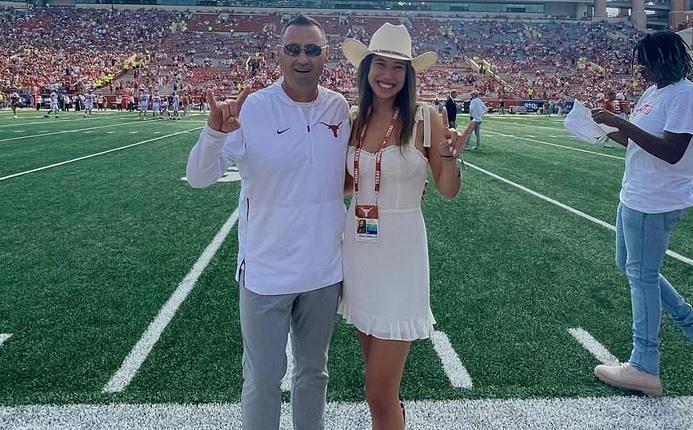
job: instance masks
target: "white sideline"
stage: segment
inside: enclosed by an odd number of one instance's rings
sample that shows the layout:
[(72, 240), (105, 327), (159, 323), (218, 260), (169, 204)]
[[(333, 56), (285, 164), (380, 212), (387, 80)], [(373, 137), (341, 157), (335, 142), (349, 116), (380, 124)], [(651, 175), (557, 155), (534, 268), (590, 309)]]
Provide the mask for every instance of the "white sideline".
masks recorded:
[(43, 133), (35, 135), (20, 136), (11, 138), (1, 139), (0, 138), (0, 142), (14, 141), (19, 140), (32, 138), (49, 136), (62, 134), (75, 133), (82, 131), (121, 126), (126, 125), (145, 124), (145, 122), (135, 120), (135, 121), (99, 126), (76, 129), (65, 130), (51, 133)]
[[(608, 229), (614, 232), (616, 231), (615, 226), (598, 219), (562, 203), (514, 182), (488, 171), (473, 164), (465, 161), (465, 165), (492, 177), (522, 190), (532, 195), (548, 202), (579, 216)], [(673, 258), (678, 260), (691, 266), (693, 266), (693, 259), (667, 249), (666, 254)]]
[(431, 336), (434, 348), (441, 361), (445, 373), (453, 387), (465, 389), (472, 389), (472, 381), (470, 376), (450, 342), (445, 332), (435, 331)]
[(116, 148), (85, 156), (37, 168), (26, 171), (13, 174), (2, 177), (0, 177), (0, 181), (5, 180), (35, 172), (40, 171), (86, 159), (129, 148), (150, 142), (197, 130), (201, 129), (203, 127), (198, 127), (153, 138)]
[(12, 336), (12, 334), (8, 333), (0, 333), (0, 346)]
[(194, 287), (200, 276), (221, 246), (238, 219), (238, 207), (221, 228), (167, 301), (123, 362), (121, 366), (104, 387), (103, 391), (107, 393), (114, 393), (123, 391), (129, 384), (136, 373), (145, 360), (183, 302)]
[[(15, 123), (0, 125), (0, 128), (17, 127), (17, 126), (32, 125), (38, 124), (45, 125), (50, 125), (55, 123), (51, 119), (50, 123), (46, 118), (42, 121), (29, 122), (21, 123)], [(72, 119), (62, 119), (58, 122), (61, 123), (76, 121), (85, 121), (85, 118), (74, 118)], [(130, 117), (120, 117), (118, 118), (108, 118), (111, 119), (120, 120), (124, 119), (128, 119)]]
[(587, 153), (598, 156), (615, 159), (624, 160), (624, 158), (622, 157), (591, 151), (586, 150), (548, 142), (511, 135), (506, 134), (490, 130), (484, 132), (514, 139), (523, 140), (535, 143), (540, 143), (545, 145), (552, 146), (579, 152)]
[(292, 386), (293, 368), (293, 356), (291, 346), (290, 335), (287, 340), (286, 349), (287, 365), (287, 369), (285, 374), (281, 382), (281, 388), (282, 392), (287, 392), (291, 391)]
[[(496, 123), (505, 126), (515, 126), (515, 125), (527, 127), (531, 127), (535, 129), (539, 128), (544, 129), (556, 131), (562, 131), (567, 133), (566, 135), (560, 137), (567, 137), (571, 136), (565, 128), (561, 127), (542, 126), (538, 125), (530, 124), (524, 124), (520, 122), (506, 121), (501, 122), (503, 123)], [(497, 118), (493, 118), (488, 122), (494, 123)]]
[(571, 328), (567, 330), (581, 345), (603, 364), (614, 365), (618, 364), (619, 360), (613, 355), (587, 331), (579, 327), (577, 328)]
[[(622, 430), (682, 430), (693, 428), (693, 396), (652, 398), (644, 397), (559, 398), (421, 401), (406, 401), (407, 430), (574, 430), (597, 429)], [(241, 408), (239, 404), (223, 403), (206, 404), (178, 404), (36, 405), (0, 407), (0, 428), (41, 430), (156, 429), (195, 430), (202, 429), (240, 429)], [(325, 414), (326, 430), (363, 430), (371, 427), (366, 403), (339, 403), (328, 403)], [(280, 430), (292, 430), (290, 403), (282, 403)]]

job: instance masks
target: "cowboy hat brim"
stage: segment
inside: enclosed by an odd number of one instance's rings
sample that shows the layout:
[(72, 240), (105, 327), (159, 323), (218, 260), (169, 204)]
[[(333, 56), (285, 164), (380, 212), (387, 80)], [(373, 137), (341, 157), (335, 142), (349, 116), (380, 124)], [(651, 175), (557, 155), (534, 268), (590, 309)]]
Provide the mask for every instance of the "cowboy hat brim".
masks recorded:
[(436, 62), (438, 57), (437, 53), (430, 51), (424, 53), (414, 58), (409, 58), (403, 55), (389, 51), (372, 51), (360, 41), (352, 38), (348, 38), (343, 42), (342, 49), (343, 53), (349, 62), (357, 68), (365, 57), (371, 54), (375, 54), (386, 57), (406, 61), (410, 61), (416, 73), (422, 72), (430, 68)]

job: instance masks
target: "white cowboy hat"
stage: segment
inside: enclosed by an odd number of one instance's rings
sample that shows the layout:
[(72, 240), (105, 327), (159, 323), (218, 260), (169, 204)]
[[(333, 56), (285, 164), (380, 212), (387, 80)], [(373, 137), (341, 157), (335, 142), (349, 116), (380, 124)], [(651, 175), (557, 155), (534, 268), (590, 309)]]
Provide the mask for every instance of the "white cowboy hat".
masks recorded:
[(350, 63), (357, 67), (365, 57), (371, 54), (375, 54), (390, 58), (401, 60), (410, 61), (416, 73), (425, 71), (433, 65), (437, 60), (438, 55), (434, 52), (430, 51), (413, 58), (412, 59), (411, 38), (407, 30), (404, 25), (394, 25), (389, 23), (385, 23), (373, 34), (368, 47), (358, 40), (351, 38), (347, 38), (342, 45), (342, 49), (345, 56)]

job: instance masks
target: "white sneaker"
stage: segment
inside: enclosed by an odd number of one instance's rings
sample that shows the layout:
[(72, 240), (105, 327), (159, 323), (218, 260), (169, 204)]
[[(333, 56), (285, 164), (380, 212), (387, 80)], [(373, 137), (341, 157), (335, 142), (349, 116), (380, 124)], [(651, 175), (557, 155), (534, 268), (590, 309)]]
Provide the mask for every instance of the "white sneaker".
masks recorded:
[(598, 365), (594, 370), (594, 374), (598, 379), (607, 384), (616, 387), (629, 390), (639, 391), (650, 396), (658, 397), (663, 395), (662, 385), (659, 377), (639, 370), (631, 366), (630, 363), (621, 363), (617, 365)]

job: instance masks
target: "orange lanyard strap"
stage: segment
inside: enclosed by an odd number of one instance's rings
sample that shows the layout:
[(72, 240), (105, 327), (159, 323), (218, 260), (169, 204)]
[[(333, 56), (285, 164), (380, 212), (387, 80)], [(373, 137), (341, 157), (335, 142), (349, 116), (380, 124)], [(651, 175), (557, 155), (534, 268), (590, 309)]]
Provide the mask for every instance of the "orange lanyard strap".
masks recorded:
[[(399, 115), (399, 109), (396, 109), (393, 115), (376, 156), (375, 173), (375, 189), (376, 197), (379, 192), (380, 188), (382, 164), (381, 162), (383, 149), (384, 149), (392, 134)], [(360, 157), (361, 149), (363, 145), (366, 131), (370, 116), (370, 113), (360, 135), (358, 144), (355, 151), (354, 158), (354, 197), (357, 198), (359, 187), (360, 165)]]

